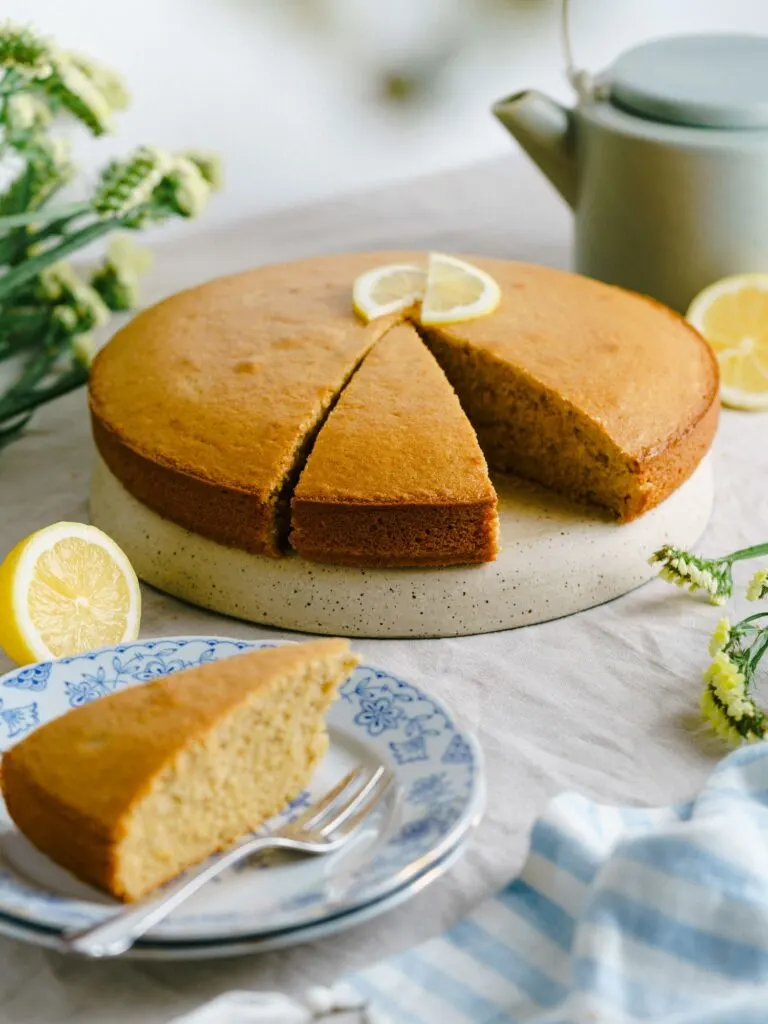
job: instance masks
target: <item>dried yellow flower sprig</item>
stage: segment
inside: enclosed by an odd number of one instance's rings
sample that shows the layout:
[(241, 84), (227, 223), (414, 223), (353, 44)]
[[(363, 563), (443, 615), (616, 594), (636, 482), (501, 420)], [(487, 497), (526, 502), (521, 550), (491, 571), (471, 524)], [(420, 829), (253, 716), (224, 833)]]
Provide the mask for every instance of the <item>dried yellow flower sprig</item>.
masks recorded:
[(692, 593), (702, 591), (707, 594), (711, 603), (717, 605), (723, 605), (733, 592), (732, 566), (736, 562), (768, 554), (768, 544), (759, 544), (716, 558), (707, 558), (670, 545), (665, 545), (654, 553), (649, 560), (650, 565), (659, 565), (659, 575), (661, 579), (687, 589)]
[(768, 731), (768, 718), (756, 704), (752, 696), (756, 669), (768, 645), (768, 628), (760, 623), (768, 618), (768, 612), (762, 612), (747, 618), (732, 626), (727, 618), (720, 619), (710, 640), (709, 649), (712, 661), (704, 673), (704, 684), (700, 705), (704, 717), (717, 734), (734, 745), (763, 739)]
[[(700, 707), (705, 720), (718, 735), (734, 745), (765, 739), (768, 735), (768, 716), (756, 704), (752, 695), (758, 666), (768, 647), (768, 610), (748, 616), (734, 625), (725, 617), (719, 620), (709, 642), (709, 653), (712, 660), (704, 674), (704, 688), (701, 695)], [(733, 593), (732, 567), (734, 563), (768, 554), (768, 544), (759, 544), (716, 558), (707, 558), (667, 544), (655, 552), (649, 560), (650, 564), (659, 566), (659, 578), (695, 593), (699, 591), (706, 593), (713, 604), (722, 605)], [(746, 597), (753, 602), (768, 597), (768, 569), (761, 569), (754, 574), (746, 590)]]

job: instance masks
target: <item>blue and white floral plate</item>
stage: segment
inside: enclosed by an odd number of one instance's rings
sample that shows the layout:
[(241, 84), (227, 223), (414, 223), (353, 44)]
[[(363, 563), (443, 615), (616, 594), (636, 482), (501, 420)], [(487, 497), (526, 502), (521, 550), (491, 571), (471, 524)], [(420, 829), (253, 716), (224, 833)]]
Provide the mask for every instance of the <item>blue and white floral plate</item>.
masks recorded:
[[(385, 809), (350, 849), (326, 858), (286, 860), (269, 866), (247, 864), (212, 883), (148, 935), (156, 943), (212, 942), (303, 928), (373, 903), (405, 887), (447, 855), (479, 821), (485, 804), (481, 753), (476, 738), (461, 729), (443, 704), (417, 687), (378, 668), (363, 665), (345, 683), (328, 716), (330, 750), (307, 791), (269, 825), (277, 827), (326, 790), (351, 767), (362, 760), (388, 763), (396, 774), (397, 790)], [(0, 750), (7, 749), (36, 727), (85, 702), (169, 673), (275, 643), (200, 637), (180, 637), (137, 642), (13, 671), (0, 679)], [(56, 933), (100, 920), (114, 911), (114, 901), (54, 865), (15, 830), (3, 807), (0, 822), (0, 915)]]

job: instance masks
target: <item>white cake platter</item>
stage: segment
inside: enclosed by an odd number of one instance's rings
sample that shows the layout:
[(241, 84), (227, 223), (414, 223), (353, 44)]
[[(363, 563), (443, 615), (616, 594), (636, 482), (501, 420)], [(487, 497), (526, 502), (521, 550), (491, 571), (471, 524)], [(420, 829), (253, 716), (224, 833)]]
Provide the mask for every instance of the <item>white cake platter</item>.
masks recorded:
[(500, 501), (501, 550), (494, 563), (434, 569), (363, 569), (310, 563), (294, 553), (278, 559), (255, 555), (205, 539), (155, 514), (128, 493), (100, 459), (94, 468), (91, 493), (91, 520), (119, 543), (144, 581), (159, 589), (197, 605), (247, 621), (302, 632), (363, 637), (402, 638), (450, 637), (490, 632), (534, 624), (578, 612), (623, 595), (654, 576), (647, 557), (664, 542), (693, 547), (705, 529), (713, 504), (713, 478), (708, 457), (690, 479), (661, 505), (629, 524), (619, 524), (600, 512), (570, 502), (541, 487), (510, 477), (494, 478)]

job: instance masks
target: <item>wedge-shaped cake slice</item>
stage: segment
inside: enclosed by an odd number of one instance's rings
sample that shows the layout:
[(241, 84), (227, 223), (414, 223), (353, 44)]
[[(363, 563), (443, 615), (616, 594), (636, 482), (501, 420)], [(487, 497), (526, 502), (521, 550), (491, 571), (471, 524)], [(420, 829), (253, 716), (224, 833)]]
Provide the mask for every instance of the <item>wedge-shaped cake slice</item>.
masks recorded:
[(112, 473), (135, 498), (169, 520), (218, 542), (261, 554), (279, 555), (285, 539), (289, 498), (304, 457), (325, 414), (371, 344), (388, 328), (387, 319), (363, 327), (351, 314), (349, 293), (360, 264), (356, 258), (341, 256), (259, 268), (184, 291), (141, 313), (118, 333), (94, 361), (89, 387), (95, 445)]
[(497, 551), (497, 501), (476, 436), (443, 372), (411, 326), (398, 326), (385, 335), (371, 351), (344, 392), (320, 432), (299, 481), (292, 504), (291, 543), (299, 553), (310, 560), (361, 566), (440, 566), (493, 560)]
[(36, 730), (2, 757), (2, 790), (9, 813), (18, 827), (41, 851), (85, 881), (128, 901), (138, 898), (215, 851), (224, 848), (281, 809), (305, 787), (328, 745), (324, 717), (337, 689), (358, 663), (345, 640), (330, 639), (255, 651), (187, 670), (147, 684), (128, 688), (74, 710)]
[(493, 314), (468, 322), (421, 329), (432, 351), (449, 378), (473, 424), (492, 469), (521, 475), (579, 499), (609, 508), (619, 520), (631, 520), (658, 504), (689, 477), (711, 445), (718, 418), (718, 367), (712, 351), (695, 330), (678, 315), (650, 299), (577, 275), (523, 263), (471, 258), (498, 282), (502, 300)]

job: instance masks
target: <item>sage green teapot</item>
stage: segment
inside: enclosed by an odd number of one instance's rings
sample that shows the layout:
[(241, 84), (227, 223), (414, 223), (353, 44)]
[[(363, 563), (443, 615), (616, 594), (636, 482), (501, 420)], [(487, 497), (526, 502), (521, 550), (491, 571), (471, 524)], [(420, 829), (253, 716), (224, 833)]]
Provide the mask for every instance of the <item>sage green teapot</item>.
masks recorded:
[(768, 37), (743, 35), (700, 35), (662, 38), (627, 51), (596, 81), (572, 70), (570, 76), (579, 96), (574, 108), (566, 108), (536, 91), (521, 92), (498, 102), (492, 110), (573, 209), (575, 216), (575, 269), (593, 277), (646, 293), (683, 312), (696, 292), (720, 277), (743, 272), (768, 271)]

